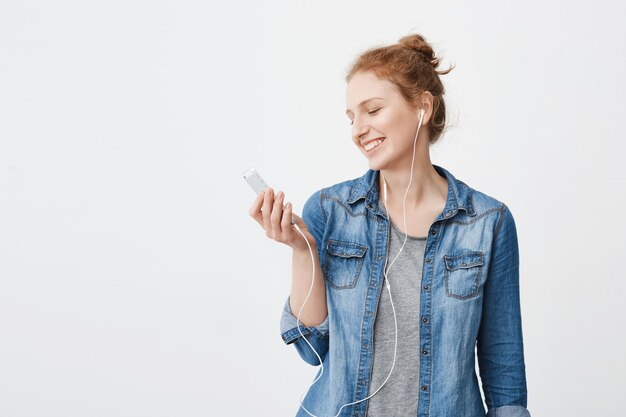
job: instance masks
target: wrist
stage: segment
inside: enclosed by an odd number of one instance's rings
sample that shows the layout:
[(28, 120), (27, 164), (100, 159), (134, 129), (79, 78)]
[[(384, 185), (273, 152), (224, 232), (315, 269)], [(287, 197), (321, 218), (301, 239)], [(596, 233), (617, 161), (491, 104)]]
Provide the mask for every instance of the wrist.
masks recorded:
[[(309, 247), (303, 241), (303, 246), (301, 247), (296, 246), (292, 246), (293, 252), (294, 257), (310, 257)], [(315, 255), (316, 253), (317, 255), (317, 248), (315, 243), (310, 243), (309, 241), (311, 249)]]

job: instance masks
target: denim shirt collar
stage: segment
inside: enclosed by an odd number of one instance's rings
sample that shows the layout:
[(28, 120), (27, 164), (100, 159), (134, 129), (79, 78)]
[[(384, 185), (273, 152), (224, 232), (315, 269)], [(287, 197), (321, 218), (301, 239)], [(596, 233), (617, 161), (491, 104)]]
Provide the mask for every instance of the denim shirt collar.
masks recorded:
[[(446, 219), (454, 216), (460, 210), (465, 210), (468, 215), (473, 216), (476, 214), (472, 203), (471, 188), (462, 183), (455, 178), (452, 173), (440, 166), (432, 164), (436, 171), (441, 175), (445, 177), (448, 183), (448, 190), (446, 203), (442, 213), (438, 216)], [(379, 170), (368, 169), (366, 173), (355, 182), (345, 203), (352, 204), (364, 197), (366, 206), (373, 214), (384, 215), (378, 204), (379, 193), (378, 176)]]

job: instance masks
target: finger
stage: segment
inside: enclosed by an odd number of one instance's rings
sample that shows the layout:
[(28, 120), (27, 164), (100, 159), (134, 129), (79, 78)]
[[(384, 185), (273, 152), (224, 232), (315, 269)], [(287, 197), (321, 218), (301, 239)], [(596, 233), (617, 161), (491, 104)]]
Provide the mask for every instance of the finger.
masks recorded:
[(292, 210), (291, 203), (287, 203), (284, 208), (283, 214), (281, 222), (281, 227), (283, 231), (284, 234), (290, 234), (292, 229), (291, 228), (291, 220)]
[(264, 192), (260, 192), (257, 196), (254, 202), (250, 208), (249, 211), (249, 215), (258, 223), (262, 226), (263, 226), (261, 207), (262, 206), (265, 194)]
[(272, 188), (268, 187), (265, 192), (264, 202), (262, 208), (262, 215), (264, 227), (267, 235), (271, 237), (271, 229), (270, 218), (271, 210), (274, 200), (274, 192)]
[(284, 193), (281, 190), (277, 195), (275, 200), (270, 218), (271, 226), (275, 237), (279, 237), (282, 233), (282, 229), (280, 224), (283, 212)]

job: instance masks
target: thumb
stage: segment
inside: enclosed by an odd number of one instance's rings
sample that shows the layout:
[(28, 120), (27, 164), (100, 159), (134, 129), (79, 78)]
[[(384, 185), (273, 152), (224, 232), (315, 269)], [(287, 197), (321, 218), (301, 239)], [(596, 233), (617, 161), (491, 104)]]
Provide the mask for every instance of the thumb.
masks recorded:
[(292, 218), (295, 219), (295, 223), (302, 229), (307, 229), (306, 225), (301, 217), (294, 213), (292, 213)]

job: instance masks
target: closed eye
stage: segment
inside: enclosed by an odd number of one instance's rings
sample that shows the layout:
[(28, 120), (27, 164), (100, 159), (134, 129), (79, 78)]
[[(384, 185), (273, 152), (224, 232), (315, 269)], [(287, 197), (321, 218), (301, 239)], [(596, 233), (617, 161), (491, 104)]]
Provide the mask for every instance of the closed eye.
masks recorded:
[[(379, 108), (377, 108), (377, 109), (369, 111), (368, 114), (374, 114), (379, 110), (381, 109)], [(351, 121), (350, 125), (353, 125), (353, 121)]]

